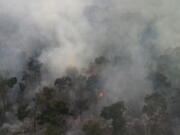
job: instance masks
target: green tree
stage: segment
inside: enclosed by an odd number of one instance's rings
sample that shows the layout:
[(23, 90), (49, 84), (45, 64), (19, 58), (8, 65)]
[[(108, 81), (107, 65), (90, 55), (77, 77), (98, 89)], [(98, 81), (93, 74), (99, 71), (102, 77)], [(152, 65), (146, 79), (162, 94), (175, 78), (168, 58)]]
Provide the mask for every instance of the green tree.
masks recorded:
[(37, 113), (36, 120), (39, 125), (47, 126), (46, 127), (46, 131), (45, 135), (59, 135), (63, 134), (66, 130), (67, 129), (66, 124), (66, 120), (68, 116), (70, 116), (69, 105), (62, 100), (57, 98), (56, 91), (55, 89), (46, 87), (39, 93), (38, 93), (35, 99), (36, 113)]
[(107, 107), (104, 107), (104, 108), (101, 113), (101, 116), (106, 119), (108, 119), (106, 120), (112, 119), (113, 133), (113, 135), (124, 135), (126, 132), (126, 122), (124, 117), (124, 113), (126, 109), (125, 108), (124, 102), (120, 101), (120, 102), (115, 103)]

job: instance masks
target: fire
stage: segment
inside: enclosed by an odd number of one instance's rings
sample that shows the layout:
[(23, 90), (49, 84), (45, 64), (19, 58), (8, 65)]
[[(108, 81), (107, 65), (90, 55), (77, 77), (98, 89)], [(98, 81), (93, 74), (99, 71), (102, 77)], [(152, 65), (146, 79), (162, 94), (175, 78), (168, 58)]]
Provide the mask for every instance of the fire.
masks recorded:
[[(101, 92), (101, 90), (100, 90), (96, 88), (97, 93), (97, 97), (100, 98), (104, 97), (105, 96), (104, 92)], [(99, 92), (99, 91), (100, 91), (100, 92)]]
[(98, 97), (104, 97), (104, 93), (102, 92), (101, 91), (98, 95)]

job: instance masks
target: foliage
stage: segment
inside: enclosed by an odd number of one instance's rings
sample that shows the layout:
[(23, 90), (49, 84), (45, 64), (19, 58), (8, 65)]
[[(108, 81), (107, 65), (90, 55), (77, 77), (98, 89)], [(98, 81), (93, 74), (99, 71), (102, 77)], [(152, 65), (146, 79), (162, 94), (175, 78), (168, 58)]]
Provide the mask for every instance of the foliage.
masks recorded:
[(64, 131), (65, 132), (63, 128), (59, 126), (48, 124), (45, 132), (45, 135), (64, 135)]
[(153, 93), (153, 94), (146, 96), (145, 100), (145, 104), (143, 108), (143, 112), (147, 117), (147, 129), (150, 135), (169, 135), (169, 134), (173, 135), (171, 124), (169, 119), (169, 115), (167, 111), (167, 103), (166, 98), (161, 95), (162, 94), (157, 93)]
[(101, 127), (100, 122), (99, 122), (96, 120), (91, 120), (87, 121), (87, 123), (83, 126), (83, 130), (86, 134), (87, 135), (103, 135), (103, 129)]
[(166, 114), (167, 106), (166, 100), (161, 94), (157, 93), (153, 93), (153, 94), (146, 96), (145, 101), (145, 105), (143, 109), (143, 112), (150, 118), (159, 117), (160, 115), (164, 115), (165, 112)]
[(28, 105), (27, 104), (23, 104), (19, 106), (17, 112), (17, 116), (19, 120), (22, 120), (28, 116), (29, 110), (27, 109)]
[(38, 116), (38, 120), (40, 124), (50, 123), (55, 125), (64, 124), (65, 120), (64, 122), (64, 117), (62, 116), (66, 115), (69, 115), (69, 110), (67, 106), (67, 104), (62, 101), (54, 101), (50, 102), (49, 104), (47, 104), (46, 108), (42, 110), (40, 114)]
[(122, 135), (126, 133), (126, 122), (124, 116), (125, 109), (124, 102), (120, 101), (120, 102), (115, 103), (107, 107), (104, 107), (104, 108), (101, 113), (101, 116), (106, 119), (112, 119), (113, 133), (113, 135), (117, 135), (121, 134)]

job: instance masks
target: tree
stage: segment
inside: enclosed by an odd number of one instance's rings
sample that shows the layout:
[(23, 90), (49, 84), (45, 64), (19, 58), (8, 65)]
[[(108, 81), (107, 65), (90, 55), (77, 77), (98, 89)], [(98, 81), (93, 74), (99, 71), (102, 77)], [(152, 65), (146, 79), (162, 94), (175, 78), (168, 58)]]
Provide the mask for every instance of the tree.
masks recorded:
[(54, 85), (61, 90), (65, 89), (71, 86), (72, 86), (72, 81), (70, 77), (66, 76), (61, 78), (56, 79)]
[(13, 88), (13, 87), (17, 82), (17, 78), (15, 77), (13, 77), (9, 79), (8, 78), (7, 83), (8, 87)]
[(86, 135), (104, 135), (103, 132), (103, 128), (101, 126), (100, 122), (97, 120), (91, 120), (87, 121), (83, 127), (83, 131), (84, 131)]
[(102, 56), (98, 57), (95, 59), (95, 64), (101, 65), (102, 64), (107, 64), (109, 61), (106, 57)]
[(39, 125), (47, 126), (46, 127), (45, 135), (58, 135), (65, 134), (63, 133), (67, 130), (66, 121), (67, 117), (71, 116), (68, 104), (61, 99), (59, 98), (57, 98), (56, 91), (55, 89), (47, 87), (46, 87), (39, 93), (38, 93), (35, 99), (36, 113), (37, 113), (36, 120)]
[(147, 130), (148, 135), (173, 135), (170, 124), (169, 116), (167, 110), (167, 102), (165, 97), (164, 97), (160, 94), (156, 92), (157, 93), (152, 93), (152, 94), (145, 97), (145, 104), (143, 108), (143, 112), (147, 118), (147, 124), (146, 122)]
[(0, 78), (0, 120), (1, 118), (0, 124), (2, 124), (5, 120), (6, 118), (5, 113), (9, 110), (10, 106), (10, 102), (9, 100), (8, 93), (11, 87), (12, 89), (15, 84), (16, 84), (17, 80), (15, 77), (8, 79), (1, 77)]
[(124, 117), (124, 113), (126, 109), (125, 110), (124, 102), (120, 101), (120, 102), (115, 103), (107, 107), (104, 107), (101, 113), (101, 116), (104, 118), (108, 120), (112, 119), (113, 133), (113, 135), (124, 135), (126, 132), (126, 122)]
[(62, 127), (50, 124), (48, 124), (46, 130), (45, 131), (45, 135), (64, 135), (65, 133), (65, 131)]
[(149, 77), (151, 80), (153, 84), (154, 89), (157, 90), (161, 89), (162, 88), (167, 88), (171, 87), (170, 81), (169, 83), (168, 80), (166, 76), (164, 74), (157, 72), (158, 73), (154, 73), (149, 76)]
[(170, 105), (170, 113), (172, 118), (179, 119), (180, 121), (180, 90), (178, 89), (177, 89), (171, 98)]
[(20, 120), (24, 120), (24, 117), (25, 119), (28, 115), (29, 111), (27, 107), (29, 106), (26, 104), (22, 104), (18, 106), (17, 115), (18, 119)]

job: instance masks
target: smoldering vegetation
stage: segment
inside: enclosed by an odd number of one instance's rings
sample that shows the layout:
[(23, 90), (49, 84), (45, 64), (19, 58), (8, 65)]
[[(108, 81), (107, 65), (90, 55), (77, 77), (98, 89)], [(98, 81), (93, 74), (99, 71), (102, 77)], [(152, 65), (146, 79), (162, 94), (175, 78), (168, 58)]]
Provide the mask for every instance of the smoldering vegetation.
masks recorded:
[(33, 0), (29, 1), (17, 0), (0, 0), (0, 135), (111, 135), (180, 135), (180, 83), (180, 70), (179, 61), (180, 55), (179, 36), (179, 1), (175, 0), (170, 1), (166, 0), (154, 0), (150, 1), (138, 0), (136, 3), (132, 0), (86, 0), (68, 0), (64, 1), (60, 0)]

